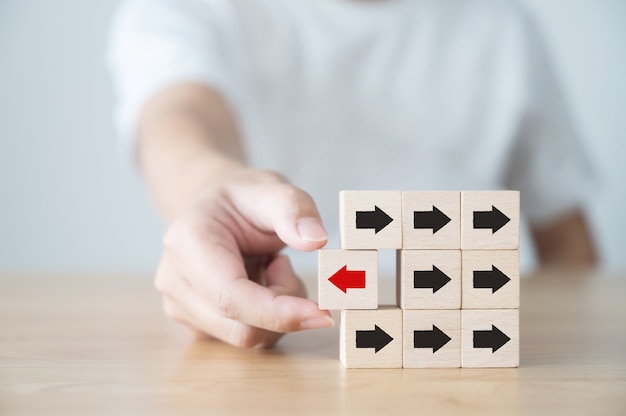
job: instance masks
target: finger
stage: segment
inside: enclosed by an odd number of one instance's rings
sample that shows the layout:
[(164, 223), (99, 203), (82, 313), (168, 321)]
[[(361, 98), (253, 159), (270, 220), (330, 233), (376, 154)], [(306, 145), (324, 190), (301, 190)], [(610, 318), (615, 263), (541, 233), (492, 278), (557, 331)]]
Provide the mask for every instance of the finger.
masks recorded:
[(239, 347), (272, 347), (279, 339), (281, 334), (258, 328), (253, 327), (219, 315), (197, 294), (195, 290), (178, 270), (170, 252), (165, 250), (160, 262), (155, 280), (155, 286), (163, 295), (163, 306), (165, 314), (172, 319), (181, 323), (197, 335), (205, 334)]
[(154, 283), (155, 288), (161, 293), (170, 295), (175, 297), (180, 289), (180, 283), (178, 277), (180, 274), (173, 257), (169, 250), (164, 250), (158, 264), (155, 276)]
[(235, 204), (243, 215), (256, 226), (262, 230), (275, 232), (284, 243), (299, 250), (311, 251), (323, 247), (329, 239), (316, 206), (311, 196), (305, 192), (287, 183), (272, 183), (254, 187), (253, 191), (249, 189), (233, 194)]
[[(303, 283), (296, 275), (287, 256), (277, 256), (270, 264), (266, 272), (268, 285), (268, 288), (278, 295), (290, 295), (305, 298), (307, 297), (307, 290)], [(301, 322), (301, 329), (311, 329), (324, 328), (334, 324), (334, 322), (329, 311), (319, 311), (322, 312), (321, 317), (316, 317), (308, 321)]]
[(292, 332), (306, 329), (327, 328), (334, 324), (327, 311), (321, 311), (315, 302), (300, 297), (285, 295), (277, 295), (270, 290), (246, 279), (239, 279), (222, 288), (221, 292), (217, 293), (213, 300), (218, 312), (223, 316), (243, 322), (253, 326), (276, 332)]
[(269, 348), (276, 344), (283, 334), (249, 326), (243, 323), (222, 317), (216, 314), (197, 296), (193, 292), (189, 292), (181, 299), (164, 295), (164, 308), (168, 316), (184, 325), (199, 336), (204, 334), (232, 345), (244, 348)]

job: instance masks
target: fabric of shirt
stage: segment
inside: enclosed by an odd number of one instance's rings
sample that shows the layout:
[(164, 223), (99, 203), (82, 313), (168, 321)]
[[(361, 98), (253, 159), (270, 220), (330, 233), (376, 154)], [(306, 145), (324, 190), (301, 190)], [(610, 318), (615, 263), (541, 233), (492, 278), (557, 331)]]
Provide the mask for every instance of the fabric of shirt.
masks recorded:
[[(182, 82), (202, 82), (219, 91), (229, 104), (237, 120), (253, 166), (280, 171), (315, 198), (331, 237), (329, 246), (338, 247), (338, 191), (345, 189), (455, 190), (520, 189), (523, 217), (535, 226), (548, 223), (564, 212), (582, 206), (589, 191), (590, 167), (579, 142), (542, 41), (523, 10), (514, 2), (499, 0), (398, 0), (376, 1), (336, 0), (135, 0), (120, 5), (112, 29), (109, 60), (118, 96), (117, 120), (126, 149), (133, 151), (138, 116), (147, 100), (162, 89)], [(531, 264), (533, 258), (524, 227), (522, 254), (523, 264)]]

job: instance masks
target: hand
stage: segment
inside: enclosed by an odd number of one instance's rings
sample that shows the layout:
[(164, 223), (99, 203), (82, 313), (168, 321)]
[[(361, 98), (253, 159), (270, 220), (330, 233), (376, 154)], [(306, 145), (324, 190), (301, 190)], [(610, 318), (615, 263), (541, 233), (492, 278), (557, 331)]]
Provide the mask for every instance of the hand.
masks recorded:
[(248, 169), (243, 169), (203, 191), (194, 204), (170, 226), (164, 239), (164, 248), (154, 283), (162, 294), (166, 314), (190, 328), (198, 334), (205, 334), (239, 347), (272, 347), (284, 332), (333, 326), (333, 321), (328, 311), (320, 311), (316, 303), (306, 299), (306, 290), (295, 274), (288, 259), (277, 253), (286, 245), (305, 251), (317, 250), (325, 245), (327, 236), (312, 198), (275, 173)]

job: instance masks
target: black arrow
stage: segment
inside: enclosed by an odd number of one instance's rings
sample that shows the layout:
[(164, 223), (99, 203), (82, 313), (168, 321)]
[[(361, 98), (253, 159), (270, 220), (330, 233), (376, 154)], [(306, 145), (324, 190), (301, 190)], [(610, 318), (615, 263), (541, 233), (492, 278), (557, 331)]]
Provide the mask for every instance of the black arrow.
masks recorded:
[(437, 327), (433, 324), (432, 330), (418, 331), (414, 331), (414, 348), (432, 348), (434, 353), (449, 342), (452, 339)]
[(374, 348), (376, 353), (378, 352), (393, 340), (393, 338), (383, 330), (375, 324), (375, 329), (372, 331), (365, 330), (363, 331), (356, 331), (356, 348)]
[(492, 265), (492, 269), (485, 271), (473, 271), (473, 287), (480, 289), (492, 289), (493, 294), (511, 280), (507, 275), (502, 272), (496, 267)]
[(432, 229), (432, 233), (434, 234), (451, 221), (449, 217), (433, 205), (432, 211), (414, 211), (414, 229)]
[(499, 230), (511, 220), (504, 214), (494, 206), (492, 205), (492, 211), (473, 211), (473, 225), (474, 229), (491, 229), (493, 234)]
[(473, 331), (473, 348), (491, 348), (493, 353), (494, 353), (508, 342), (511, 339), (501, 331), (494, 325), (492, 325), (492, 330), (482, 331)]
[(356, 229), (375, 229), (375, 234), (382, 230), (389, 224), (394, 220), (376, 205), (374, 211), (356, 211)]
[(432, 293), (435, 293), (449, 282), (452, 280), (443, 272), (440, 269), (433, 265), (432, 270), (420, 271), (414, 271), (414, 288), (418, 289), (432, 289)]

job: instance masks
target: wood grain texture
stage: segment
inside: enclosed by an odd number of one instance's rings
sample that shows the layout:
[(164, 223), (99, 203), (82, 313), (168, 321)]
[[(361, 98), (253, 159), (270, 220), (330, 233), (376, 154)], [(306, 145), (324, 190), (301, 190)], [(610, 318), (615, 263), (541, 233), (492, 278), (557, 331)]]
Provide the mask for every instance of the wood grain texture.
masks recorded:
[[(448, 191), (404, 191), (402, 195), (403, 229), (403, 249), (460, 249), (461, 220), (460, 197), (460, 192)], [(435, 224), (434, 228), (416, 228), (415, 219), (417, 211), (418, 223), (424, 224), (430, 222)]]
[(482, 251), (462, 250), (462, 309), (515, 309), (520, 307), (520, 274), (519, 251), (515, 250), (494, 250)]
[[(402, 224), (401, 191), (341, 191), (340, 196), (340, 233), (342, 249), (398, 249), (402, 247)], [(377, 206), (385, 214), (390, 217), (391, 222), (377, 232), (372, 228), (357, 228), (357, 212), (375, 212)]]
[[(461, 310), (462, 339), (462, 367), (466, 368), (519, 367), (519, 310), (512, 309), (498, 310)], [(480, 342), (479, 335), (483, 336)]]
[[(378, 253), (374, 250), (352, 250), (325, 249), (318, 252), (318, 300), (320, 309), (334, 310), (349, 309), (374, 309), (378, 307)], [(351, 285), (345, 273), (358, 273), (363, 271), (365, 275), (365, 287), (361, 288), (353, 287), (349, 288), (342, 286), (342, 282), (346, 285)], [(329, 280), (333, 276), (339, 280), (339, 287)]]
[[(519, 249), (520, 219), (520, 193), (516, 191), (463, 191), (461, 195), (461, 250), (490, 250), (499, 249), (508, 250)], [(480, 214), (482, 222), (489, 222), (492, 218), (496, 224), (496, 228), (477, 228), (486, 224), (475, 224), (475, 213), (490, 213), (488, 214)], [(506, 218), (510, 220), (502, 225)], [(501, 224), (501, 228), (497, 229)]]
[[(623, 415), (626, 408), (626, 301), (626, 274), (545, 270), (521, 281), (520, 340), (520, 368), (486, 369), (378, 369), (346, 370), (338, 360), (339, 327), (286, 335), (274, 350), (242, 350), (214, 341), (195, 339), (179, 325), (163, 316), (160, 299), (149, 276), (123, 275), (65, 275), (0, 273), (0, 414), (12, 416), (38, 415), (61, 416), (82, 414), (99, 415), (333, 415), (406, 414), (418, 408), (422, 414), (497, 415)], [(381, 285), (380, 303), (392, 302), (395, 297), (392, 284)], [(316, 293), (315, 271), (305, 280), (310, 293)]]
[[(461, 366), (461, 310), (403, 310), (403, 368), (457, 368)], [(417, 348), (415, 341), (415, 331), (419, 331), (418, 338), (422, 343)], [(432, 344), (433, 348), (428, 348), (428, 344)], [(438, 334), (433, 337), (433, 333)], [(445, 337), (450, 337), (447, 341)]]
[[(398, 296), (397, 303), (404, 309), (461, 309), (461, 250), (402, 250), (397, 253), (398, 257), (397, 268), (397, 280)], [(416, 278), (419, 283), (416, 288)], [(434, 286), (428, 287), (431, 282)], [(417, 270), (418, 276), (414, 275)]]
[(402, 368), (402, 310), (396, 306), (384, 305), (376, 310), (341, 310), (340, 345), (340, 360), (346, 368)]

